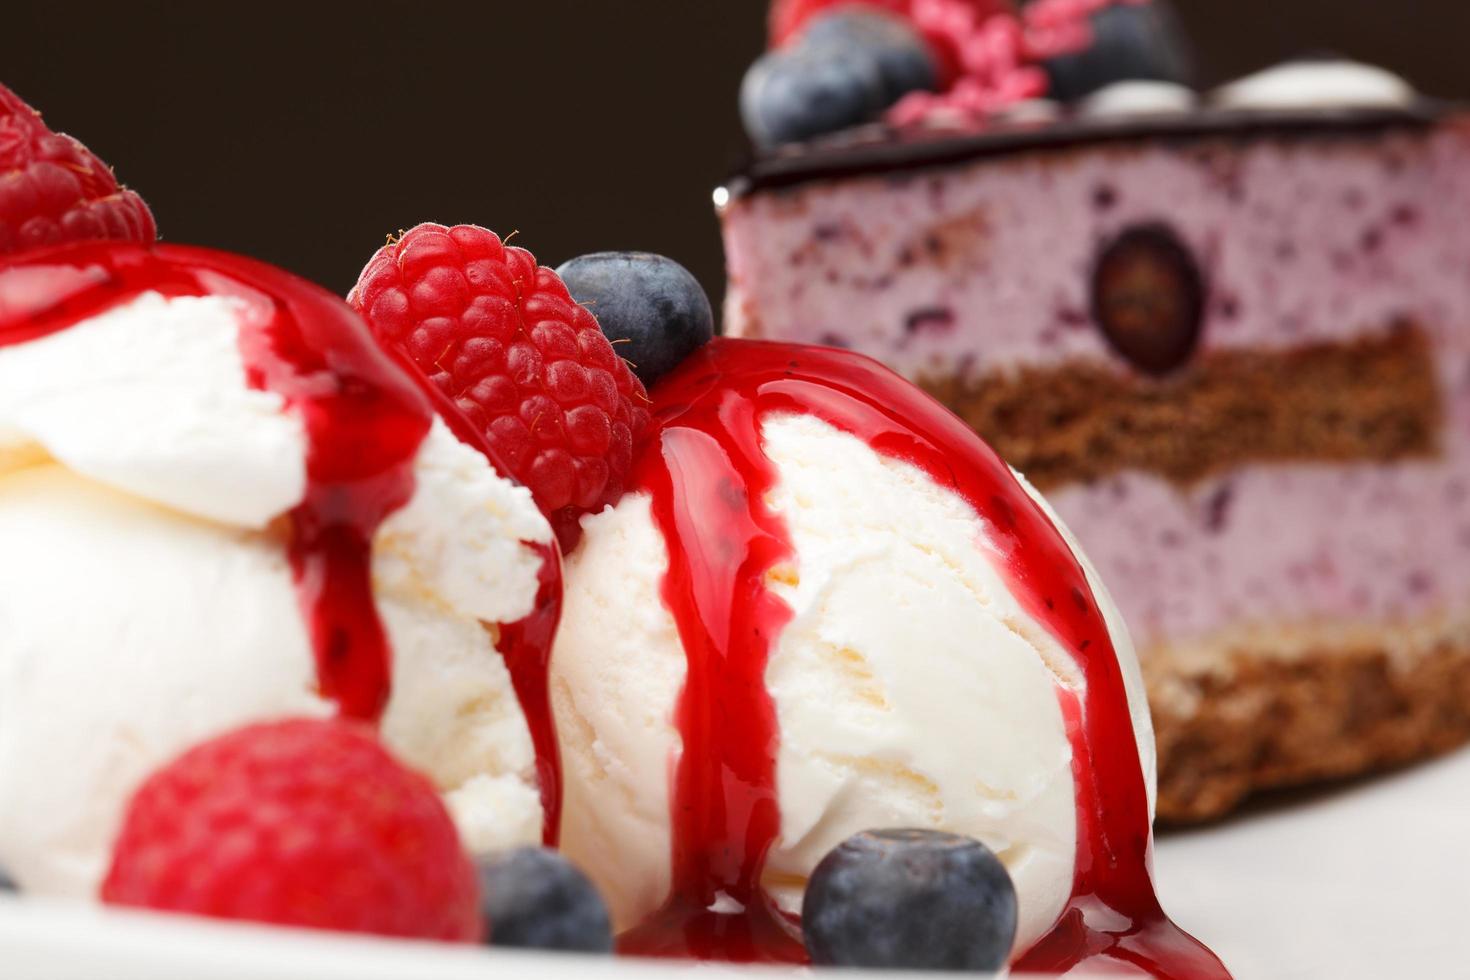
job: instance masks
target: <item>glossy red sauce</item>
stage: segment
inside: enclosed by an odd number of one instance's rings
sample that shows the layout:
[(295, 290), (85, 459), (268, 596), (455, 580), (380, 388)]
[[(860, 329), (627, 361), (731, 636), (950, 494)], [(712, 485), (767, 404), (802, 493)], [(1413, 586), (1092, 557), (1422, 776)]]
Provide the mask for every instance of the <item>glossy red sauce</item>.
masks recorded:
[[(543, 842), (550, 847), (559, 843), (562, 788), (560, 753), (549, 690), (550, 659), (563, 605), (563, 570), (561, 549), (552, 541), (531, 546), (543, 560), (538, 573), (538, 588), (532, 611), (520, 621), (500, 625), (497, 648), (503, 657), (533, 741), (543, 813)], [(463, 443), (481, 452), (497, 472), (507, 479), (513, 479), (483, 435), (441, 389), (427, 378), (408, 356), (396, 351), (394, 357), (404, 369), (419, 379), (423, 390), (445, 423)]]
[(554, 543), (535, 545), (543, 559), (534, 608), (528, 616), (515, 623), (502, 625), (498, 647), (504, 659), (533, 741), (543, 813), (543, 843), (554, 848), (559, 842), (562, 784), (559, 748), (548, 685), (551, 651), (560, 619), (563, 595), (561, 553)]
[[(292, 514), (290, 557), (301, 609), (316, 659), (320, 692), (337, 703), (343, 716), (369, 721), (378, 720), (391, 695), (391, 649), (372, 594), (371, 545), (380, 523), (410, 500), (414, 490), (413, 464), (435, 414), (430, 399), (404, 367), (375, 343), (364, 323), (340, 299), (281, 270), (241, 257), (191, 247), (98, 244), (73, 246), (9, 259), (0, 270), (0, 347), (39, 339), (151, 291), (167, 296), (229, 295), (244, 298), (251, 313), (241, 325), (239, 344), (250, 385), (280, 395), (303, 420), (307, 439), (307, 490)], [(560, 604), (560, 562), (554, 548), (547, 547), (537, 610), (523, 622), (501, 628), (501, 645), (537, 749), (549, 838), (554, 834), (560, 778), (545, 677)], [(468, 428), (453, 410), (445, 415), (463, 439)], [(479, 439), (471, 441), (493, 462), (495, 458)]]
[(620, 952), (648, 955), (681, 955), (740, 961), (805, 961), (805, 949), (784, 926), (760, 884), (761, 869), (780, 826), (775, 767), (779, 733), (773, 704), (763, 679), (769, 651), (789, 617), (789, 609), (765, 587), (765, 573), (792, 553), (784, 524), (762, 503), (775, 475), (760, 447), (756, 404), (731, 385), (684, 406), (685, 388), (677, 381), (665, 386), (654, 406), (683, 405), (679, 415), (666, 417), (656, 450), (649, 451), (635, 473), (634, 485), (651, 493), (655, 519), (669, 545), (670, 563), (661, 593), (675, 620), (687, 657), (687, 677), (675, 713), (683, 742), (673, 794), (672, 891), (667, 904), (652, 919), (621, 939)]
[(1149, 873), (1151, 833), (1146, 791), (1123, 679), (1107, 627), (1082, 568), (1055, 526), (1002, 462), (972, 431), (935, 401), (872, 360), (844, 352), (791, 345), (716, 339), (652, 392), (661, 430), (635, 466), (633, 486), (652, 494), (654, 518), (667, 543), (671, 561), (662, 591), (688, 655), (688, 675), (675, 712), (684, 747), (677, 762), (672, 797), (672, 892), (665, 907), (619, 942), (623, 952), (742, 960), (800, 961), (805, 954), (761, 887), (762, 867), (781, 825), (774, 766), (781, 732), (763, 679), (768, 655), (790, 612), (765, 586), (768, 571), (793, 554), (785, 526), (762, 502), (776, 476), (760, 445), (760, 422), (774, 412), (807, 413), (857, 437), (885, 456), (906, 461), (967, 501), (986, 522), (1015, 596), (1073, 658), (1086, 686), (1081, 695), (1059, 690), (1073, 751), (1079, 837), (1072, 895), (1057, 926), (1016, 963), (1018, 971), (1065, 971), (1114, 959), (1163, 977), (1196, 980), (1229, 977), (1215, 956), (1169, 921), (1156, 898)]

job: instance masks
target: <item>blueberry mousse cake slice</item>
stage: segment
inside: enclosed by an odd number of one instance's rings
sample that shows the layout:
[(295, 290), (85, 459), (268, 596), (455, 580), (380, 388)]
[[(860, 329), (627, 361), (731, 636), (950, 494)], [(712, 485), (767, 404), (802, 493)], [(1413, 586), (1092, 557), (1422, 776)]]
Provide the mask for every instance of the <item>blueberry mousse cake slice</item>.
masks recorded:
[[(972, 59), (929, 91), (913, 90), (860, 125), (768, 149), (717, 194), (729, 266), (727, 334), (841, 346), (882, 359), (948, 405), (1042, 490), (1097, 563), (1138, 642), (1159, 740), (1159, 815), (1176, 821), (1215, 818), (1258, 789), (1354, 775), (1448, 750), (1470, 738), (1470, 230), (1470, 114), (1421, 96), (1396, 75), (1341, 58), (1284, 63), (1201, 96), (1181, 84), (1188, 61), (1173, 21), (1158, 3), (1077, 6), (1042, 19), (1038, 4), (971, 18), (976, 35), (1010, 24), (1010, 59)], [(1081, 27), (1081, 46), (1060, 55), (1042, 43)], [(914, 2), (910, 25), (947, 64)], [(838, 4), (810, 15), (813, 23), (847, 9)], [(790, 25), (785, 51), (805, 36)]]

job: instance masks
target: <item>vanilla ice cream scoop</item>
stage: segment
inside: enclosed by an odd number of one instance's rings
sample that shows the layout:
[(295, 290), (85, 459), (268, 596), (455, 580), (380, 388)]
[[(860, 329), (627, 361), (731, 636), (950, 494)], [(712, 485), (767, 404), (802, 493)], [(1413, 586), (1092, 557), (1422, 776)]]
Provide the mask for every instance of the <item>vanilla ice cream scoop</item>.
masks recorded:
[(1027, 967), (1069, 969), (1088, 948), (1099, 956), (1205, 968), (1214, 958), (1168, 922), (1154, 898), (1147, 871), (1154, 774), (1153, 737), (1132, 644), (1107, 594), (1046, 505), (956, 418), (878, 364), (841, 351), (717, 339), (653, 393), (663, 430), (636, 467), (635, 490), (614, 507), (584, 521), (584, 542), (568, 560), (563, 624), (552, 661), (552, 694), (566, 767), (562, 846), (605, 890), (628, 951), (799, 960), (789, 929), (814, 865), (844, 838), (863, 829), (933, 827), (975, 836), (1000, 855), (1020, 896), (1017, 953)]
[(552, 533), (529, 496), (449, 431), (412, 379), (377, 349), (361, 320), (327, 293), (257, 263), (196, 249), (86, 246), (18, 262), (0, 272), (0, 862), (29, 894), (94, 895), (126, 800), (149, 772), (198, 741), (244, 723), (275, 717), (346, 714), (378, 723), (390, 748), (437, 783), (473, 850), (540, 840), (543, 820), (536, 741), (550, 739), (548, 711), (518, 701), (518, 685), (497, 647), (500, 627), (533, 616)]

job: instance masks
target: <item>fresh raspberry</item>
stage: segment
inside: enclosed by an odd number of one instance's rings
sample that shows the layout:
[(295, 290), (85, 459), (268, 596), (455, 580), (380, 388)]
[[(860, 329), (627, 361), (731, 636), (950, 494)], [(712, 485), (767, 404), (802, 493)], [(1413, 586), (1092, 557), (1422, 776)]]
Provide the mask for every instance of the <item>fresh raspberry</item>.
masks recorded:
[(617, 500), (622, 494), (635, 443), (649, 424), (647, 392), (601, 331), (593, 314), (573, 301), (564, 284), (550, 268), (539, 267), (530, 251), (504, 245), (496, 234), (474, 225), (446, 226), (426, 222), (376, 252), (347, 299), (368, 320), (380, 340), (403, 351), (458, 407), (488, 442), (510, 474), (528, 487), (567, 548), (576, 541), (578, 517)]
[(1014, 10), (1013, 0), (775, 0), (770, 12), (769, 31), (772, 46), (782, 46), (796, 37), (813, 17), (836, 7), (869, 6), (891, 11), (909, 19), (924, 37), (935, 57), (941, 86), (946, 89), (967, 74), (962, 49), (977, 27), (997, 15), (1013, 16)]
[(1044, 95), (1048, 86), (1045, 71), (1032, 62), (1023, 18), (1003, 9), (979, 16), (960, 0), (912, 0), (914, 21), (935, 49), (946, 52), (956, 71), (946, 92), (911, 92), (889, 110), (888, 121), (904, 127), (946, 111), (980, 119), (1008, 105)]
[(121, 188), (110, 169), (74, 138), (50, 131), (38, 113), (7, 88), (0, 84), (0, 255), (37, 247), (73, 241), (110, 240), (149, 243), (156, 239), (156, 226), (151, 212), (137, 193)]
[(152, 775), (135, 794), (126, 813), (101, 896), (106, 903), (276, 924), (449, 941), (477, 941), (482, 931), (476, 871), (460, 845), (455, 826), (430, 782), (396, 762), (368, 730), (338, 721), (302, 719), (248, 726), (198, 746)]
[(775, 0), (770, 11), (768, 27), (771, 47), (785, 46), (815, 15), (836, 7), (868, 6), (881, 8), (903, 15), (907, 14), (910, 0)]
[(1093, 42), (1088, 20), (1101, 9), (1117, 4), (1140, 4), (1148, 0), (1033, 0), (1023, 6), (1009, 0), (773, 0), (769, 28), (772, 46), (784, 45), (797, 36), (811, 18), (834, 7), (862, 5), (881, 7), (907, 17), (925, 38), (937, 61), (942, 91), (909, 93), (889, 110), (887, 120), (902, 128), (945, 114), (980, 120), (1010, 104), (1046, 95), (1048, 80), (1041, 62), (1088, 47)]

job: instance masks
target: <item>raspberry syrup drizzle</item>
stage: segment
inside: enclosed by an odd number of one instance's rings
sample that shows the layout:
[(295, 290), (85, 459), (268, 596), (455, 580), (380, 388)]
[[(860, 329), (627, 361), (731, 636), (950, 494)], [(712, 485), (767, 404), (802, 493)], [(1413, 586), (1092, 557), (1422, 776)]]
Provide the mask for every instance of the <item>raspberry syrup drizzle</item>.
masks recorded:
[(1079, 838), (1072, 895), (1056, 926), (1014, 965), (1019, 972), (1056, 972), (1120, 961), (1162, 978), (1209, 980), (1230, 976), (1214, 955), (1166, 918), (1149, 878), (1152, 827), (1124, 683), (1107, 627), (1080, 564), (1052, 522), (993, 452), (942, 406), (873, 361), (850, 353), (775, 343), (715, 339), (653, 392), (660, 431), (636, 463), (633, 486), (652, 495), (654, 518), (668, 546), (670, 561), (662, 592), (687, 652), (688, 676), (675, 713), (683, 741), (672, 792), (672, 894), (662, 909), (619, 941), (621, 952), (741, 960), (802, 960), (804, 952), (760, 885), (762, 866), (781, 825), (774, 770), (780, 731), (764, 679), (767, 656), (790, 612), (763, 584), (772, 566), (793, 555), (784, 524), (762, 502), (777, 477), (760, 447), (760, 421), (773, 412), (808, 413), (863, 440), (881, 454), (908, 462), (965, 499), (988, 525), (1015, 596), (1074, 659), (1086, 685), (1084, 694), (1058, 690), (1073, 752)]
[[(791, 613), (763, 584), (768, 569), (793, 554), (783, 522), (762, 503), (775, 475), (760, 447), (755, 403), (732, 388), (684, 403), (685, 387), (676, 381), (664, 385), (653, 408), (674, 404), (683, 410), (663, 421), (657, 444), (634, 469), (631, 486), (652, 493), (654, 518), (669, 546), (670, 563), (662, 588), (663, 601), (673, 614), (687, 658), (687, 675), (675, 714), (683, 743), (672, 799), (672, 890), (668, 902), (653, 918), (620, 939), (618, 951), (637, 955), (678, 956), (739, 961), (806, 962), (805, 951), (763, 892), (759, 874), (781, 823), (774, 776), (778, 734), (775, 708), (763, 681), (769, 651)], [(692, 364), (677, 375), (682, 381), (700, 369)]]
[[(319, 690), (347, 717), (376, 723), (391, 694), (391, 649), (374, 600), (371, 577), (372, 540), (381, 522), (413, 497), (415, 458), (435, 416), (428, 397), (375, 342), (365, 325), (340, 299), (290, 274), (242, 257), (189, 247), (86, 244), (15, 257), (0, 267), (0, 347), (41, 339), (151, 291), (170, 297), (224, 295), (245, 299), (250, 314), (241, 327), (239, 344), (250, 386), (279, 394), (303, 420), (307, 439), (307, 488), (303, 501), (291, 511), (290, 559), (300, 605), (316, 660)], [(548, 838), (554, 835), (560, 775), (544, 674), (560, 605), (560, 560), (554, 548), (546, 547), (536, 610), (525, 621), (501, 627), (501, 646), (536, 747)], [(468, 429), (454, 410), (445, 417), (463, 440)], [(495, 456), (476, 439), (469, 440), (493, 462)]]

